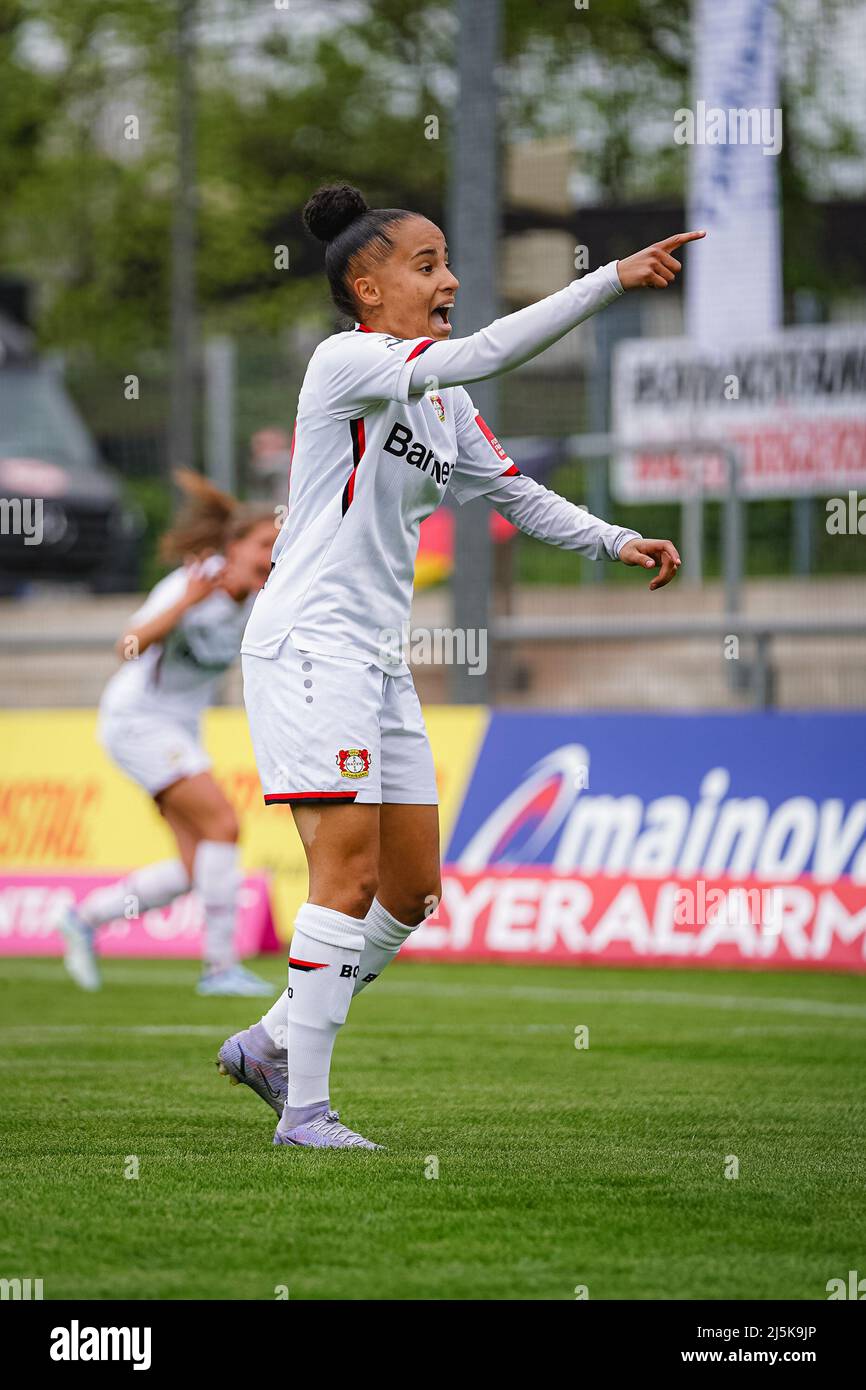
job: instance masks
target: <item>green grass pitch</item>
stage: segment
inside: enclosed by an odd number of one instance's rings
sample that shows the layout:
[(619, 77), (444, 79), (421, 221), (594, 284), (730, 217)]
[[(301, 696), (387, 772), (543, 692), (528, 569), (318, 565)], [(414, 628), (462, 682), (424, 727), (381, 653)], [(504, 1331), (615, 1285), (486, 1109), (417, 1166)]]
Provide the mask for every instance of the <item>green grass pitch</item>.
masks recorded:
[[(385, 1153), (295, 1151), (271, 1147), (275, 1116), (253, 1094), (218, 1077), (213, 1058), (224, 1036), (258, 1017), (257, 1001), (197, 999), (195, 963), (109, 961), (102, 994), (88, 997), (67, 984), (58, 961), (8, 960), (0, 965), (4, 1145), (0, 1276), (43, 1278), (45, 1298), (274, 1298), (282, 1285), (291, 1299), (573, 1299), (579, 1285), (594, 1299), (825, 1299), (827, 1281), (865, 1267), (863, 1042), (866, 1038), (866, 983), (854, 976), (398, 964), (356, 1002), (336, 1049), (332, 1099), (349, 1123), (388, 1146)], [(282, 988), (284, 963), (273, 956), (257, 965)], [(588, 1027), (588, 1048), (575, 1048), (575, 1028)]]

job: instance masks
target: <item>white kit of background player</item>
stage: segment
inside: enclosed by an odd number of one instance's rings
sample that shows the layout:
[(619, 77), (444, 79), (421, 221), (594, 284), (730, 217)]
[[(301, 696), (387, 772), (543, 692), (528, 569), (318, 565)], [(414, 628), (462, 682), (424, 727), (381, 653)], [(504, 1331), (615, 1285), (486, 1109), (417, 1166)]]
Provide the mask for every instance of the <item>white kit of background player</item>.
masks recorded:
[[(152, 642), (140, 655), (124, 660), (105, 688), (99, 706), (98, 738), (117, 766), (153, 799), (180, 781), (208, 771), (211, 762), (202, 742), (201, 717), (213, 700), (219, 680), (238, 655), (242, 634), (253, 604), (252, 593), (238, 600), (217, 585), (227, 562), (215, 554), (195, 566), (178, 568), (161, 580), (129, 621), (133, 630), (176, 608), (183, 612), (162, 641)], [(272, 987), (238, 962), (234, 943), (240, 875), (236, 842), (203, 838), (193, 847), (188, 866), (181, 856), (139, 868), (116, 882), (92, 891), (77, 907), (66, 909), (57, 923), (66, 940), (66, 967), (79, 986), (93, 991), (101, 985), (94, 941), (100, 925), (164, 905), (194, 888), (201, 899), (204, 917), (203, 973), (197, 989), (200, 994), (269, 995)], [(183, 597), (196, 582), (202, 582), (203, 598), (185, 607)], [(271, 518), (258, 526), (272, 528), (273, 523)]]

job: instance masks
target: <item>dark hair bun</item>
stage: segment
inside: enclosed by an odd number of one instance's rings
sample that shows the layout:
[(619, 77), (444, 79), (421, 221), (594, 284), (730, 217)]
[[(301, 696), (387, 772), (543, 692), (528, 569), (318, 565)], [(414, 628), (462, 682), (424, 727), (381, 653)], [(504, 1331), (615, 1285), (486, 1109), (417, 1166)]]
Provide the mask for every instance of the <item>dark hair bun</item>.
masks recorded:
[(309, 231), (322, 242), (330, 242), (353, 221), (368, 210), (368, 205), (359, 190), (347, 184), (320, 187), (312, 196), (303, 209), (303, 220)]

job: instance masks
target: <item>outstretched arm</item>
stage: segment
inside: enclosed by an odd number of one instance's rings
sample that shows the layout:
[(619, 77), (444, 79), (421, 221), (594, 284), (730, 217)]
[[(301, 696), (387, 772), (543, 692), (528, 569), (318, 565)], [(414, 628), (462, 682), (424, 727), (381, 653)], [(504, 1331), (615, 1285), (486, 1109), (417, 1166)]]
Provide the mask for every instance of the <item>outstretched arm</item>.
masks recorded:
[(530, 306), (499, 319), (469, 337), (449, 342), (430, 341), (417, 347), (409, 388), (410, 397), (425, 394), (433, 377), (437, 387), (449, 387), (493, 377), (521, 365), (563, 337), (568, 332), (629, 289), (643, 287), (666, 288), (682, 266), (672, 253), (681, 245), (703, 237), (706, 232), (698, 231), (675, 235), (617, 262), (613, 261)]
[(562, 548), (575, 550), (593, 559), (621, 560), (625, 564), (655, 568), (658, 562), (662, 567), (649, 586), (653, 590), (669, 583), (681, 561), (671, 541), (644, 539), (635, 531), (607, 523), (520, 473), (516, 464), (478, 412), (466, 389), (458, 386), (453, 396), (458, 454), (451, 476), (450, 490), (460, 505), (483, 496), (516, 526), (533, 537)]
[(519, 473), (514, 476), (503, 477), (498, 486), (486, 493), (486, 500), (524, 533), (560, 548), (573, 550), (593, 560), (618, 559), (627, 542), (641, 539), (638, 532), (607, 523), (528, 477)]
[(526, 534), (561, 548), (574, 550), (594, 560), (604, 559), (619, 560), (630, 566), (637, 565), (648, 568), (662, 567), (648, 587), (652, 590), (665, 586), (675, 575), (680, 564), (679, 553), (670, 541), (643, 538), (635, 531), (607, 523), (518, 472), (515, 476), (503, 477), (498, 486), (486, 492), (486, 499), (503, 515)]

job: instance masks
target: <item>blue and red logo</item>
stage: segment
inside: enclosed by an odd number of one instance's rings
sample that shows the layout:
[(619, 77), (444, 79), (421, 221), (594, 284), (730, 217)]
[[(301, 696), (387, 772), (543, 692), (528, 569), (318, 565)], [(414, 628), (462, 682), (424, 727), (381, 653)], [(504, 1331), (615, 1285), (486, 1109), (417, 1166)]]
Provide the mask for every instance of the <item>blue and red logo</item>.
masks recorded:
[(621, 874), (653, 878), (682, 873), (791, 882), (807, 874), (827, 883), (845, 875), (866, 884), (866, 793), (862, 772), (866, 764), (866, 714), (640, 715), (496, 713), (492, 717), (445, 857), (463, 871), (545, 864), (561, 872)]

